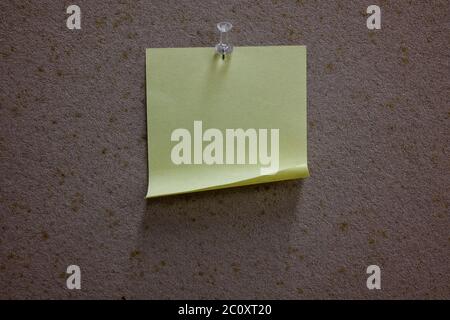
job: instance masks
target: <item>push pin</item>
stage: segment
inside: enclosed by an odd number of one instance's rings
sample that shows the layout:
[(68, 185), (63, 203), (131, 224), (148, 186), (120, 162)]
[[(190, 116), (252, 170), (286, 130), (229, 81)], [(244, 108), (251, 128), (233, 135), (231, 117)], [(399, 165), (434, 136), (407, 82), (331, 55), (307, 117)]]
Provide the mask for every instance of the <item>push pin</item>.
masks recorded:
[(223, 60), (224, 60), (226, 55), (232, 53), (233, 49), (233, 47), (231, 43), (229, 43), (228, 37), (228, 33), (232, 28), (232, 24), (229, 22), (221, 22), (217, 24), (217, 27), (220, 33), (220, 41), (215, 47), (216, 52), (221, 55)]

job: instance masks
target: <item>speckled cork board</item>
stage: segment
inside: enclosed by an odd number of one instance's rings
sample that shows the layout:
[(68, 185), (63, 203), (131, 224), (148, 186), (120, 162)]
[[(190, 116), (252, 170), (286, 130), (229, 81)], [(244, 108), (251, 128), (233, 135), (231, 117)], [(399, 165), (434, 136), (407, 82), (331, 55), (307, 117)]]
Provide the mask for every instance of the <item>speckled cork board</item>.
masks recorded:
[[(263, 298), (286, 299), (323, 298), (450, 298), (449, 139), (449, 1), (374, 1), (382, 8), (382, 29), (373, 33), (366, 28), (367, 1), (115, 1), (110, 3), (76, 0), (82, 11), (82, 30), (69, 31), (66, 27), (66, 1), (1, 1), (0, 11), (0, 298), (150, 298)], [(234, 45), (308, 45), (308, 150), (310, 179), (144, 200), (147, 181), (145, 85), (145, 47), (213, 46), (216, 42), (215, 22), (232, 21)], [(71, 263), (82, 267), (82, 289), (70, 291), (65, 286), (66, 269)], [(367, 290), (365, 269), (372, 263), (382, 267), (382, 290)]]

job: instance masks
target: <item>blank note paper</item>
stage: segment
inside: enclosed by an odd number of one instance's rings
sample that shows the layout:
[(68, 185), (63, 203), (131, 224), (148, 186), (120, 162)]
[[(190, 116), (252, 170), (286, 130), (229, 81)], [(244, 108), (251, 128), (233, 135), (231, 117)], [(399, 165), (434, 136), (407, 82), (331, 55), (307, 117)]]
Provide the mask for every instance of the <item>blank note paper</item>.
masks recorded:
[(264, 47), (236, 47), (231, 55), (223, 59), (214, 52), (213, 48), (159, 48), (146, 50), (146, 78), (149, 175), (147, 198), (184, 193), (308, 177), (307, 158), (306, 77), (306, 46), (268, 46)]

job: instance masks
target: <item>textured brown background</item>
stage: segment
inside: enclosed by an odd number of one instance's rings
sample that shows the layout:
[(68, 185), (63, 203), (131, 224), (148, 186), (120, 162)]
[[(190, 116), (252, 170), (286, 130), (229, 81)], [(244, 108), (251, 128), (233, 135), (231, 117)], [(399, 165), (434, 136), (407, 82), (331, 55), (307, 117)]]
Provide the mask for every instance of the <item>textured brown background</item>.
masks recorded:
[[(82, 9), (82, 30), (68, 30), (65, 26), (69, 1), (7, 1), (0, 1), (0, 298), (291, 298), (450, 298), (449, 133), (449, 18), (449, 1), (122, 1), (73, 1)], [(233, 34), (234, 45), (280, 45), (299, 44), (308, 46), (308, 146), (311, 175), (309, 179), (163, 198), (146, 201), (147, 166), (144, 49), (150, 47), (214, 46), (217, 36), (214, 23), (229, 19), (235, 26)], [(374, 2), (382, 7), (382, 31), (367, 31), (365, 9)], [(82, 290), (72, 291), (65, 288), (65, 270), (70, 263), (82, 268)], [(382, 290), (367, 290), (365, 268), (372, 263), (382, 267)]]

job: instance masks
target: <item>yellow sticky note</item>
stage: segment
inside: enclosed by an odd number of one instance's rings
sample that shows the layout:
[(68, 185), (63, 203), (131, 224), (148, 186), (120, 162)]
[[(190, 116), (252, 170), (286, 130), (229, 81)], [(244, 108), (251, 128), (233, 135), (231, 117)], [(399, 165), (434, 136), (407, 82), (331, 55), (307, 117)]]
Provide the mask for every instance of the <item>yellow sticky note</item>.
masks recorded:
[(146, 50), (146, 77), (149, 177), (147, 197), (153, 197), (291, 179), (309, 177), (307, 164), (306, 65), (306, 46), (267, 46), (263, 47), (235, 47), (233, 53), (224, 60), (210, 48), (159, 48)]

